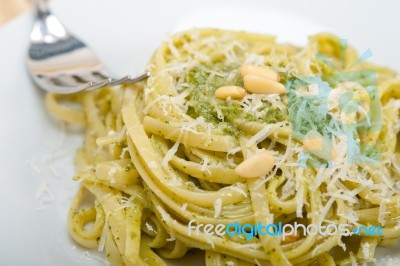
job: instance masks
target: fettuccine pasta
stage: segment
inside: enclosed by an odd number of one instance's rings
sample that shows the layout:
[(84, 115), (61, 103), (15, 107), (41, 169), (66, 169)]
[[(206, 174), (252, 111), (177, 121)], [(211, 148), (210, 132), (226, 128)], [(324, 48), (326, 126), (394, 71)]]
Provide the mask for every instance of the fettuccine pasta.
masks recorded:
[[(350, 47), (344, 50), (339, 39), (331, 34), (321, 34), (311, 37), (305, 47), (277, 43), (274, 37), (249, 33), (207, 29), (198, 29), (173, 35), (156, 51), (149, 63), (150, 78), (145, 83), (89, 91), (67, 96), (46, 94), (46, 103), (49, 111), (60, 120), (85, 127), (85, 141), (75, 156), (76, 174), (73, 179), (82, 184), (72, 203), (68, 220), (70, 235), (82, 247), (104, 251), (112, 265), (166, 265), (163, 259), (182, 258), (191, 249), (205, 250), (205, 265), (334, 265), (373, 261), (376, 246), (393, 244), (400, 235), (400, 164), (399, 141), (400, 77), (392, 70), (363, 62), (356, 63), (359, 55)], [(359, 235), (291, 235), (285, 240), (278, 236), (259, 235), (247, 240), (245, 235), (208, 235), (200, 230), (197, 234), (188, 224), (192, 219), (194, 224), (228, 225), (233, 224), (291, 224), (295, 222), (307, 225), (348, 224), (350, 229), (373, 225), (382, 227), (382, 235), (371, 236), (362, 231)], [(318, 87), (311, 85), (308, 80), (316, 81), (333, 89), (325, 114), (321, 114), (318, 105), (300, 95), (318, 95)], [(355, 88), (353, 95), (361, 105), (357, 112), (340, 113), (344, 99), (337, 93), (346, 91)], [(358, 161), (348, 161), (350, 138), (363, 147)], [(270, 162), (270, 168), (248, 161), (241, 173), (237, 167), (264, 152)], [(256, 77), (264, 73), (278, 73), (268, 81)], [(271, 84), (271, 91), (263, 93), (263, 86), (257, 87), (258, 82)], [(351, 128), (350, 123), (363, 119), (369, 123)], [(289, 91), (299, 84), (306, 91)], [(240, 70), (248, 66), (247, 80)], [(85, 203), (86, 194), (93, 196), (89, 204)], [(66, 102), (80, 105), (81, 109), (70, 107)], [(377, 87), (376, 95), (367, 89)], [(352, 79), (343, 80), (343, 75)], [(278, 91), (286, 87), (286, 92)]]

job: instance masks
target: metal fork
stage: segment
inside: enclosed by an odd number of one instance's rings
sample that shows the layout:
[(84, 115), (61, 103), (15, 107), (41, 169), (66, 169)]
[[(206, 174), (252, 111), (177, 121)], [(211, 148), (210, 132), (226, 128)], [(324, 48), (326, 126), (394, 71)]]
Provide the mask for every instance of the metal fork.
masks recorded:
[(149, 76), (148, 72), (137, 77), (132, 77), (129, 75), (119, 79), (115, 79), (105, 67), (92, 50), (88, 48), (86, 44), (68, 32), (58, 19), (48, 9), (46, 0), (35, 0), (36, 16), (32, 32), (30, 38), (31, 42), (28, 53), (27, 64), (33, 79), (39, 87), (47, 91), (62, 94), (68, 94), (78, 92), (84, 90), (96, 89), (107, 85), (112, 86), (124, 83), (134, 83), (145, 79)]

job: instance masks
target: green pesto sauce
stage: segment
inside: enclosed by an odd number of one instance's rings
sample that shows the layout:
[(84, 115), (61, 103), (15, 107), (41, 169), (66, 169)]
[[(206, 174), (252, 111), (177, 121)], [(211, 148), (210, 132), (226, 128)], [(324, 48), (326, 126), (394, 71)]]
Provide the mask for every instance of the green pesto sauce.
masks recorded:
[[(220, 64), (213, 65), (199, 65), (192, 68), (187, 74), (184, 81), (190, 85), (191, 92), (188, 98), (189, 105), (187, 114), (195, 119), (201, 116), (208, 122), (214, 124), (221, 133), (237, 137), (244, 133), (236, 128), (233, 121), (239, 118), (248, 121), (254, 121), (268, 123), (276, 123), (288, 119), (287, 110), (282, 111), (273, 107), (267, 102), (258, 110), (265, 111), (265, 114), (257, 118), (254, 114), (250, 114), (244, 111), (239, 100), (232, 99), (230, 101), (215, 99), (215, 90), (222, 86), (239, 86), (243, 87), (243, 81), (239, 73), (240, 65), (232, 65), (228, 66)], [(224, 117), (223, 121), (218, 115), (218, 108)], [(225, 76), (231, 75), (230, 81)], [(216, 72), (223, 75), (212, 74)]]

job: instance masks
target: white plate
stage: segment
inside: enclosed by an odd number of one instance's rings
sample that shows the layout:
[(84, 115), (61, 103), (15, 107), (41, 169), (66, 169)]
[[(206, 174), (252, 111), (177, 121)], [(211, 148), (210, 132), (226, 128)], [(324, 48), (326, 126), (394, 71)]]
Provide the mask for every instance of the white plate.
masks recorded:
[[(84, 252), (69, 238), (66, 227), (66, 217), (71, 199), (76, 190), (76, 184), (70, 180), (74, 171), (72, 163), (74, 151), (83, 142), (79, 130), (70, 130), (64, 136), (58, 123), (49, 117), (43, 106), (43, 93), (33, 86), (26, 72), (24, 61), (32, 19), (27, 13), (0, 29), (0, 116), (1, 120), (0, 143), (1, 180), (0, 199), (0, 265), (101, 265), (96, 251)], [(194, 27), (207, 26), (237, 29), (276, 34), (280, 40), (304, 45), (308, 35), (324, 30), (330, 30), (347, 39), (359, 49), (371, 48), (374, 53), (374, 60), (400, 70), (399, 54), (400, 38), (392, 31), (400, 22), (396, 13), (400, 8), (396, 2), (386, 3), (385, 12), (377, 12), (381, 6), (371, 1), (336, 1), (333, 7), (322, 1), (249, 1), (245, 2), (233, 1), (170, 1), (150, 1), (144, 2), (124, 0), (115, 1), (97, 0), (58, 0), (51, 4), (54, 11), (68, 27), (72, 31), (90, 44), (107, 65), (118, 74), (140, 73), (153, 51), (165, 37), (176, 31)], [(381, 265), (388, 263), (388, 256), (398, 257), (396, 248), (379, 249)], [(198, 265), (202, 265), (202, 261), (198, 260)]]

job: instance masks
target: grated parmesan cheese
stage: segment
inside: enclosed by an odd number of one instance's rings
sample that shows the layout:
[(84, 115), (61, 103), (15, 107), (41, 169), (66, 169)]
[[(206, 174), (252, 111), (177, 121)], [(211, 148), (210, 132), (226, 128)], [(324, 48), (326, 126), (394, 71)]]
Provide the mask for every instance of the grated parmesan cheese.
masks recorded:
[(82, 257), (83, 257), (90, 260), (95, 260), (101, 262), (105, 265), (111, 265), (107, 259), (104, 259), (99, 256), (96, 256), (92, 254), (88, 251), (84, 251), (83, 253), (82, 251)]
[(295, 194), (296, 191), (295, 190), (296, 185), (294, 181), (291, 179), (290, 179), (286, 181), (286, 182), (282, 187), (282, 194), (281, 199), (284, 200)]
[(302, 218), (303, 216), (303, 211), (304, 199), (304, 188), (302, 187), (300, 187), (296, 196), (296, 206), (297, 204), (296, 213), (296, 217)]
[(252, 137), (250, 138), (246, 144), (247, 149), (255, 144), (257, 144), (265, 139), (269, 135), (270, 127), (271, 126), (267, 125)]
[(223, 199), (219, 198), (215, 200), (214, 203), (214, 218), (220, 217), (219, 216), (221, 212), (222, 206), (222, 200)]
[(226, 187), (232, 190), (236, 191), (241, 194), (245, 196), (247, 198), (248, 196), (244, 190), (236, 186), (229, 186), (231, 187)]
[(379, 210), (378, 219), (378, 221), (383, 227), (386, 223), (386, 217), (385, 219), (386, 214), (391, 213), (387, 211), (386, 200), (387, 199), (382, 199), (380, 203)]
[(319, 220), (321, 223), (326, 216), (327, 216), (328, 212), (330, 209), (335, 200), (335, 198), (331, 197), (333, 198), (329, 198), (329, 199), (325, 204), (320, 212)]
[(124, 147), (124, 149), (123, 147), (119, 158), (122, 159), (125, 157), (126, 152), (128, 152), (129, 155), (128, 147)]
[(60, 174), (56, 169), (53, 164), (53, 159), (54, 155), (52, 154), (49, 155), (49, 156), (45, 158), (45, 163), (47, 167), (52, 174), (52, 175), (56, 177), (60, 177)]
[(364, 244), (363, 242), (361, 246), (362, 252), (362, 254), (364, 259), (368, 259), (370, 256), (370, 244), (366, 242)]
[(149, 161), (148, 163), (148, 167), (152, 169), (158, 168), (157, 167), (157, 163), (154, 161)]
[(113, 180), (113, 178), (117, 171), (117, 167), (113, 166), (112, 166), (108, 172), (108, 176)]
[(214, 250), (215, 246), (214, 242), (210, 236), (206, 235), (204, 237), (207, 243), (210, 244), (212, 250), (213, 248)]
[(36, 161), (37, 160), (33, 158), (33, 159), (26, 160), (25, 163), (31, 167), (36, 173), (42, 173), (42, 172), (38, 166)]
[(210, 162), (209, 157), (204, 157), (202, 162), (201, 165), (200, 170), (203, 172), (207, 172), (210, 176), (211, 174), (211, 173), (210, 169), (207, 168)]
[(36, 193), (36, 197), (42, 204), (45, 203), (49, 203), (54, 201), (54, 195), (51, 191), (47, 184), (47, 182), (43, 182), (37, 190)]
[(251, 53), (247, 55), (245, 60), (244, 63), (247, 64), (252, 64), (260, 66), (263, 66), (265, 61), (265, 57), (261, 55), (253, 53)]
[(163, 167), (167, 168), (168, 167), (168, 163), (173, 157), (176, 153), (179, 147), (180, 142), (175, 142), (173, 146), (172, 146), (170, 150), (169, 149), (162, 161), (162, 163)]
[(340, 238), (338, 242), (338, 246), (342, 248), (344, 250), (342, 251), (346, 251), (347, 248), (346, 245), (342, 240), (342, 238)]
[(169, 234), (169, 238), (165, 239), (167, 240), (165, 241), (172, 242), (176, 240), (176, 238), (174, 234), (170, 232)]
[(150, 224), (146, 222), (145, 225), (147, 229), (151, 232), (156, 234), (157, 233), (154, 229)]
[(172, 55), (177, 58), (180, 58), (181, 56), (180, 52), (178, 50), (173, 43), (171, 39), (166, 43), (168, 43), (168, 47), (171, 52)]
[(184, 203), (183, 205), (182, 203), (181, 209), (184, 211), (187, 209), (188, 203)]

